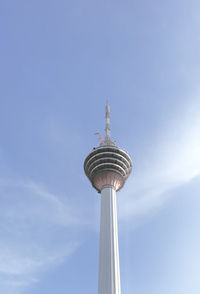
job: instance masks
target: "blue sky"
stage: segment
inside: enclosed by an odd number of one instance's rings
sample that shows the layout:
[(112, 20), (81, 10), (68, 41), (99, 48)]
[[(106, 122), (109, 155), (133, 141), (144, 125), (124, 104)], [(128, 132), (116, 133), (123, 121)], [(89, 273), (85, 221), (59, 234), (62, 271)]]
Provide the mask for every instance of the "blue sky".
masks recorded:
[(100, 197), (91, 186), (83, 171), (83, 163), (86, 156), (99, 142), (94, 133), (98, 131), (104, 133), (104, 114), (106, 99), (110, 101), (112, 138), (121, 147), (128, 151), (133, 160), (133, 172), (122, 191), (118, 193), (119, 238), (122, 294), (200, 294), (200, 213), (200, 88), (199, 84), (200, 68), (200, 33), (199, 2), (195, 0), (185, 1), (172, 0), (166, 1), (103, 1), (80, 1), (46, 0), (25, 1), (1, 0), (0, 5), (0, 34), (1, 38), (0, 53), (0, 167), (0, 294), (97, 294)]

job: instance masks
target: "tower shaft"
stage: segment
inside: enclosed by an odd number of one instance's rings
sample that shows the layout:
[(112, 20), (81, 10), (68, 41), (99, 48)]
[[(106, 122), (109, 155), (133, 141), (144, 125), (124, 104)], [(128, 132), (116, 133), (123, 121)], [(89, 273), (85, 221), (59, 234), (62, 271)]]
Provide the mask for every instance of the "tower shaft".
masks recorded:
[(116, 197), (116, 193), (115, 189), (111, 186), (105, 186), (101, 192), (101, 213), (100, 236), (100, 243), (99, 266), (99, 273), (98, 294), (121, 294), (120, 277), (119, 261), (118, 238), (117, 212)]

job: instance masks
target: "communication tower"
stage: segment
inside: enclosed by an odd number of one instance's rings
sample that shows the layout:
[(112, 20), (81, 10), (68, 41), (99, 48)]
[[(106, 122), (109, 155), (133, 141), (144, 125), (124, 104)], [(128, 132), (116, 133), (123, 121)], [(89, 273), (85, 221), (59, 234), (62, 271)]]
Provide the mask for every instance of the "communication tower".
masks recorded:
[(100, 139), (100, 146), (93, 149), (93, 150), (86, 158), (84, 164), (84, 170), (92, 185), (101, 195), (101, 211), (100, 234), (99, 272), (98, 294), (121, 294), (119, 258), (118, 241), (117, 209), (116, 200), (116, 192), (122, 188), (131, 172), (132, 168), (132, 161), (128, 153), (116, 145), (110, 138), (110, 108), (108, 104), (106, 106), (106, 126), (105, 131), (106, 133), (104, 141), (98, 132)]

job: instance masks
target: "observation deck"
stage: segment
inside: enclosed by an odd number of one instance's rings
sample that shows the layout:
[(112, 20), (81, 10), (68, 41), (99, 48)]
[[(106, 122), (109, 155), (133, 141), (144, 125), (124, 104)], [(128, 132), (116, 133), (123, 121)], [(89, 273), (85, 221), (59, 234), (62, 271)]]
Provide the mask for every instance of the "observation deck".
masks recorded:
[(122, 149), (116, 146), (115, 143), (108, 139), (108, 142), (104, 142), (98, 147), (94, 148), (92, 152), (86, 157), (84, 164), (84, 169), (87, 176), (91, 182), (94, 188), (100, 193), (104, 186), (112, 186), (116, 191), (120, 190), (123, 186), (126, 180), (130, 174), (132, 169), (132, 161), (128, 153)]

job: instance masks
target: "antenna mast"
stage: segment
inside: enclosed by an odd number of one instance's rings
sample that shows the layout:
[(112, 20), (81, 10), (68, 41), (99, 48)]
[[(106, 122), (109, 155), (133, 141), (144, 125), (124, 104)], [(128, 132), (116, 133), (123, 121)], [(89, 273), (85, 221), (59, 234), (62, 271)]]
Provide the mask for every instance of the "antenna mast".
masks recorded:
[(110, 107), (107, 101), (106, 108), (106, 113), (105, 118), (106, 116), (106, 126), (105, 130), (106, 132), (105, 141), (110, 141)]

